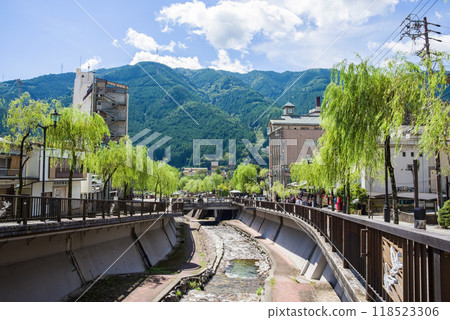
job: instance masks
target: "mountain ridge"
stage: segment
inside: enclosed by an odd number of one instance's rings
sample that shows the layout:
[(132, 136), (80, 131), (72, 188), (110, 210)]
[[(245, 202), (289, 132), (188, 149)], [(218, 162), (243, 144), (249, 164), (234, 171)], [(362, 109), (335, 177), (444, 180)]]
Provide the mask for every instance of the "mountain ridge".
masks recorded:
[[(256, 143), (256, 133), (266, 135), (266, 128), (270, 118), (280, 118), (282, 105), (289, 101), (296, 106), (296, 113), (300, 114), (305, 113), (314, 107), (315, 96), (322, 96), (331, 75), (331, 69), (316, 69), (300, 72), (287, 71), (282, 73), (255, 70), (245, 74), (211, 69), (192, 70), (179, 68), (173, 69), (165, 65), (153, 62), (141, 62), (140, 64), (158, 83), (149, 78), (138, 65), (96, 69), (96, 77), (124, 84), (129, 86), (129, 135), (133, 136), (145, 128), (171, 138), (167, 144), (157, 150), (155, 157), (161, 159), (167, 146), (171, 146), (171, 159), (169, 163), (177, 167), (192, 166), (192, 139), (223, 139), (224, 147), (224, 156), (228, 149), (228, 140), (237, 140), (237, 162), (242, 161), (248, 154), (241, 139), (249, 139), (252, 143)], [(22, 81), (21, 92), (30, 92), (31, 98), (45, 100), (60, 99), (64, 106), (71, 105), (75, 73), (69, 73), (45, 75)], [(0, 82), (0, 95), (6, 104), (17, 97), (17, 89), (7, 93), (14, 81)], [(281, 96), (284, 90), (296, 80), (296, 84), (274, 104), (274, 100)], [(212, 147), (202, 147), (202, 154), (215, 152)], [(0, 116), (5, 117), (7, 106), (0, 110)], [(201, 166), (208, 166), (208, 161), (203, 156)], [(220, 165), (227, 165), (226, 155)], [(197, 121), (198, 125), (185, 113), (187, 112)], [(5, 129), (1, 127), (1, 133), (5, 135)], [(264, 115), (253, 125), (262, 113)], [(166, 90), (170, 98), (159, 86)]]

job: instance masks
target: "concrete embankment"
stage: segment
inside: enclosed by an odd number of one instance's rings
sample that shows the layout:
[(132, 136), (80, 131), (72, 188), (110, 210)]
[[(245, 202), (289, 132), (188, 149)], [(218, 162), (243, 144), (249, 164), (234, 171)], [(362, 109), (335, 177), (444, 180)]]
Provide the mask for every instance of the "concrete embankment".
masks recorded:
[(125, 219), (118, 223), (88, 228), (69, 229), (65, 231), (60, 228), (57, 232), (52, 232), (52, 228), (43, 224), (44, 232), (5, 238), (0, 238), (0, 301), (57, 301), (71, 292), (104, 273), (109, 274), (120, 274), (142, 272), (162, 259), (171, 251), (176, 241), (176, 227), (173, 217), (165, 217), (158, 219), (152, 219), (127, 221)]
[(266, 210), (246, 209), (242, 209), (237, 219), (259, 233), (263, 238), (271, 240), (299, 269), (300, 275), (311, 281), (328, 282), (342, 301), (365, 301), (365, 295), (364, 288), (349, 269), (342, 268), (342, 262), (337, 254), (331, 250), (331, 246), (323, 240), (315, 230), (301, 220), (295, 217)]

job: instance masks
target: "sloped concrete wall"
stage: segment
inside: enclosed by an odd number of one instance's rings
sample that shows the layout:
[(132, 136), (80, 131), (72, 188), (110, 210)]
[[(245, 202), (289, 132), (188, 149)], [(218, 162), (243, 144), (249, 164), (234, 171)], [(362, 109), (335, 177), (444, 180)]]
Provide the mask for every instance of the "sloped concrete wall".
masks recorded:
[[(162, 222), (165, 220), (161, 220), (157, 222), (150, 226), (140, 225), (142, 226), (136, 226), (135, 231), (137, 236), (140, 237), (140, 242), (149, 259), (151, 264), (154, 265), (160, 261), (172, 250), (172, 246), (170, 241), (168, 237), (162, 228)], [(172, 237), (173, 244), (175, 243), (176, 237)]]
[(145, 268), (133, 243), (134, 242), (131, 236), (132, 225), (126, 225), (124, 226), (112, 226), (112, 227), (75, 233), (72, 237), (73, 245), (73, 253), (83, 276), (86, 281), (92, 280), (103, 273), (110, 274), (115, 274), (143, 272)]
[(258, 232), (265, 238), (267, 238), (273, 241), (275, 237), (280, 226), (280, 217), (268, 214), (266, 214), (265, 217), (264, 221), (260, 228)]
[[(329, 265), (321, 249), (317, 244), (296, 221), (286, 216), (282, 219), (278, 215), (256, 211), (256, 216), (253, 221), (253, 212), (250, 213), (243, 209), (238, 219), (260, 233), (263, 237), (274, 241), (275, 245), (291, 259), (298, 267), (303, 275), (309, 279), (317, 281), (325, 281), (329, 282), (343, 302), (350, 300), (345, 294), (332, 269)], [(261, 225), (254, 221), (264, 221)]]
[(142, 236), (139, 241), (152, 265), (156, 264), (172, 250), (176, 240), (176, 228), (173, 218), (166, 217), (158, 220), (137, 221), (133, 223), (82, 230), (71, 230), (64, 233), (52, 234), (37, 234), (33, 237), (17, 239), (12, 238), (7, 241), (0, 241), (0, 301), (57, 301), (82, 285), (87, 281), (94, 279), (106, 271), (106, 274), (115, 274), (141, 272), (146, 268), (143, 258), (137, 249), (132, 236), (133, 227), (137, 237)]
[(66, 235), (59, 235), (52, 238), (47, 237), (9, 241), (0, 248), (0, 301), (55, 301), (70, 292), (76, 289), (82, 285), (82, 281), (73, 266), (69, 257), (66, 253)]

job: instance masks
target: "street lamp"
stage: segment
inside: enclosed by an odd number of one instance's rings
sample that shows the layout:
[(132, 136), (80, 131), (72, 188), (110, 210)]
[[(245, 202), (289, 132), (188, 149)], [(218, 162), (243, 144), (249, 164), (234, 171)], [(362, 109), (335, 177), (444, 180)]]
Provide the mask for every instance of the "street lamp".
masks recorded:
[[(47, 129), (51, 126), (49, 125), (45, 126), (39, 125), (37, 126), (43, 129), (44, 136), (43, 149), (42, 173), (42, 178), (41, 207), (41, 218), (45, 220), (45, 205), (44, 201), (45, 193), (45, 163), (46, 141), (46, 135)], [(53, 122), (53, 128), (56, 128), (57, 124), (58, 120), (59, 122), (60, 115), (55, 108), (55, 110), (51, 115), (51, 119)]]
[(385, 169), (385, 202), (383, 210), (384, 214), (384, 221), (388, 223), (390, 222), (390, 207), (389, 203), (388, 184), (388, 171), (389, 161), (387, 151), (388, 153), (388, 143), (386, 138), (384, 142), (385, 160), (385, 165), (384, 163)]

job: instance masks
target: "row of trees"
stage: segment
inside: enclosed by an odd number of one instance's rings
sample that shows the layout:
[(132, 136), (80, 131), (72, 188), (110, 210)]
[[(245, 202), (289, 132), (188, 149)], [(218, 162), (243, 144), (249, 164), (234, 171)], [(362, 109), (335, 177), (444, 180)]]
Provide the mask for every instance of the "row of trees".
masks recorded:
[[(449, 156), (450, 150), (447, 140), (450, 135), (450, 105), (441, 99), (447, 80), (443, 62), (445, 57), (439, 54), (434, 61), (425, 58), (418, 64), (411, 63), (402, 57), (389, 61), (385, 67), (374, 67), (364, 60), (358, 64), (342, 61), (333, 71), (331, 83), (327, 86), (322, 104), (321, 123), (324, 133), (319, 142), (319, 150), (311, 163), (304, 162), (291, 165), (291, 175), (295, 180), (304, 182), (309, 185), (333, 190), (338, 184), (345, 186), (346, 198), (351, 199), (350, 184), (363, 173), (369, 179), (380, 175), (384, 164), (389, 174), (393, 196), (394, 223), (398, 223), (398, 209), (397, 190), (391, 152), (391, 145), (398, 146), (405, 124), (409, 125), (410, 133), (420, 135), (420, 151), (439, 160), (439, 155), (442, 151)], [(351, 208), (347, 205), (347, 214)], [(436, 166), (439, 175), (439, 165)]]
[[(106, 198), (106, 187), (111, 180), (113, 187), (123, 190), (124, 198), (132, 185), (141, 192), (149, 190), (161, 196), (169, 195), (177, 190), (179, 175), (178, 170), (162, 162), (155, 162), (148, 157), (146, 148), (142, 146), (133, 147), (128, 137), (122, 138), (119, 142), (111, 141), (106, 147), (102, 147), (102, 141), (109, 136), (109, 130), (103, 118), (99, 114), (90, 115), (74, 107), (62, 108), (59, 101), (46, 102), (33, 100), (28, 93), (24, 93), (20, 98), (11, 102), (4, 124), (10, 133), (0, 145), (4, 153), (16, 148), (19, 152), (19, 183), (18, 194), (22, 194), (24, 185), (23, 170), (34, 149), (40, 148), (42, 140), (42, 126), (48, 126), (46, 143), (52, 159), (52, 164), (57, 165), (64, 158), (69, 164), (68, 198), (72, 198), (72, 183), (75, 170), (79, 168), (98, 175), (104, 183), (103, 198)], [(55, 128), (49, 114), (56, 109), (61, 116)]]

